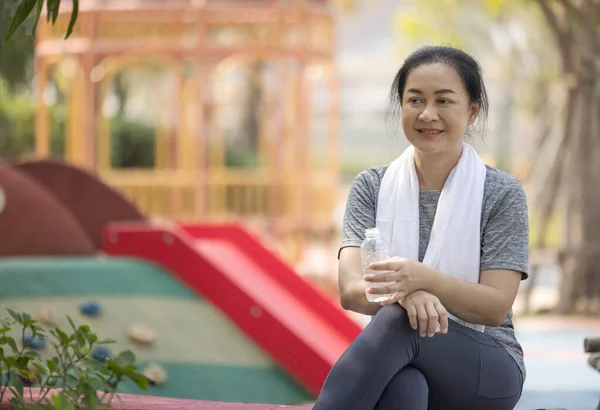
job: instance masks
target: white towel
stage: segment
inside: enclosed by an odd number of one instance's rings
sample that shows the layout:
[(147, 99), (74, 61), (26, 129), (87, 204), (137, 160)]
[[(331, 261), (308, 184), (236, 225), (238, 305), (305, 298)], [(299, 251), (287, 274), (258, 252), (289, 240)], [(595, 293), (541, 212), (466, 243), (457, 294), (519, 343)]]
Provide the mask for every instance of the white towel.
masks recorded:
[[(457, 165), (451, 171), (441, 192), (428, 246), (424, 258), (423, 263), (436, 268), (446, 274), (472, 282), (479, 282), (480, 272), (480, 229), (483, 195), (486, 172), (485, 165), (474, 149), (469, 145), (463, 142), (462, 153)], [(390, 255), (418, 261), (419, 241), (419, 183), (414, 160), (414, 147), (411, 146), (398, 158), (390, 164), (381, 183), (378, 199), (376, 222), (382, 237), (390, 246)], [(449, 314), (449, 318), (483, 333), (485, 326), (468, 323)]]

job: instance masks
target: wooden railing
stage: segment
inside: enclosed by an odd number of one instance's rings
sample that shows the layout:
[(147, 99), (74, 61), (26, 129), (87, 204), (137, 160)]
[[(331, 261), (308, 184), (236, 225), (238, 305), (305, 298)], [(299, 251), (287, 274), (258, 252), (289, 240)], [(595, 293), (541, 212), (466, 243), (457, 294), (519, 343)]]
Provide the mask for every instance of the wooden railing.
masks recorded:
[(99, 176), (105, 181), (135, 203), (144, 214), (151, 218), (169, 219), (184, 221), (211, 221), (224, 222), (234, 220), (248, 225), (289, 262), (295, 262), (301, 254), (306, 238), (322, 235), (330, 235), (334, 227), (333, 212), (337, 195), (337, 183), (329, 174), (321, 173), (304, 182), (309, 185), (308, 193), (303, 193), (285, 174), (275, 175), (267, 172), (243, 170), (231, 170), (208, 173), (205, 184), (200, 184), (197, 176), (188, 172), (168, 170), (132, 170), (104, 170)]

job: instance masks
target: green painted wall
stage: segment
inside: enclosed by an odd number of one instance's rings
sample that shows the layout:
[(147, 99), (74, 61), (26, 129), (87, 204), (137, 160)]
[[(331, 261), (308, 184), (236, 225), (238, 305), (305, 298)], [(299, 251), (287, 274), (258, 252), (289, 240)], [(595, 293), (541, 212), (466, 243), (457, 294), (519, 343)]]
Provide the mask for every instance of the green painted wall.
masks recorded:
[[(66, 315), (70, 316), (77, 324), (86, 323), (102, 338), (112, 338), (118, 343), (108, 346), (113, 353), (127, 349), (134, 351), (142, 369), (150, 362), (158, 363), (167, 370), (168, 381), (165, 385), (152, 387), (145, 394), (167, 397), (239, 402), (257, 402), (279, 404), (295, 404), (309, 401), (312, 397), (287, 374), (283, 371), (257, 346), (236, 328), (222, 313), (159, 267), (130, 259), (113, 258), (107, 259), (78, 258), (74, 259), (0, 259), (0, 305), (19, 311), (27, 310), (35, 317), (42, 308), (52, 308), (58, 313), (60, 327), (68, 327)], [(156, 332), (156, 342), (151, 346), (138, 346), (130, 341), (125, 331), (133, 324), (145, 324)], [(92, 299), (102, 305), (103, 313), (100, 318), (88, 318), (79, 313), (79, 304)], [(141, 393), (134, 385), (123, 385), (122, 392)], [(41, 355), (47, 356), (52, 350), (47, 348)]]

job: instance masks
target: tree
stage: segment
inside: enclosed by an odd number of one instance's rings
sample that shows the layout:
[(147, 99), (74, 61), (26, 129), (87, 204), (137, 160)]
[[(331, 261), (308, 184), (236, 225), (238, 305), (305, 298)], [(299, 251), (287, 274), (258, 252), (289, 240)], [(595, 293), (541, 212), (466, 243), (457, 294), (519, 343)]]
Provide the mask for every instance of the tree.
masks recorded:
[[(30, 21), (31, 31), (32, 35), (35, 35), (36, 30), (44, 5), (44, 1), (46, 4), (46, 13), (47, 22), (55, 23), (59, 15), (61, 0), (20, 0), (16, 2), (10, 1), (0, 0), (0, 9), (3, 11), (8, 9), (12, 17), (7, 29), (0, 27), (2, 33), (5, 29), (4, 41), (9, 40), (20, 26), (27, 25), (26, 22)], [(65, 36), (66, 39), (71, 35), (78, 16), (79, 6), (79, 0), (71, 0), (72, 6), (71, 16)], [(1, 24), (9, 20), (0, 20)]]
[[(556, 185), (564, 190), (566, 201), (566, 218), (565, 245), (558, 258), (562, 269), (562, 279), (559, 309), (560, 313), (583, 312), (594, 314), (600, 313), (600, 273), (597, 269), (600, 261), (600, 212), (597, 189), (600, 184), (600, 2), (596, 0), (536, 0), (552, 32), (562, 60), (562, 75), (567, 92), (566, 113), (561, 149), (553, 165), (553, 173), (558, 181)], [(555, 196), (548, 201), (557, 201)]]
[[(585, 313), (596, 314), (600, 312), (600, 272), (595, 271), (600, 261), (600, 208), (597, 204), (600, 198), (596, 189), (600, 184), (600, 52), (600, 2), (596, 0), (545, 0), (525, 1), (518, 3), (505, 0), (446, 0), (442, 1), (422, 0), (415, 4), (416, 9), (401, 10), (398, 23), (405, 36), (411, 33), (429, 33), (428, 41), (441, 42), (451, 42), (467, 49), (489, 38), (489, 22), (481, 19), (482, 14), (493, 18), (494, 22), (506, 22), (508, 18), (524, 18), (514, 13), (535, 6), (547, 29), (554, 38), (560, 61), (560, 76), (567, 95), (564, 103), (563, 130), (560, 145), (545, 182), (543, 194), (535, 201), (539, 219), (538, 229), (533, 233), (537, 238), (537, 242), (543, 246), (549, 222), (561, 197), (566, 198), (564, 243), (558, 259), (562, 271), (558, 312), (563, 313)], [(537, 153), (541, 152), (548, 143), (547, 135), (552, 123), (547, 119), (538, 140)], [(454, 35), (457, 18), (460, 25), (467, 24), (472, 35), (467, 38)], [(424, 15), (442, 17), (425, 28), (427, 21), (417, 16)], [(518, 58), (509, 61), (507, 67), (512, 70), (516, 69), (514, 63)], [(533, 51), (523, 50), (522, 55)]]

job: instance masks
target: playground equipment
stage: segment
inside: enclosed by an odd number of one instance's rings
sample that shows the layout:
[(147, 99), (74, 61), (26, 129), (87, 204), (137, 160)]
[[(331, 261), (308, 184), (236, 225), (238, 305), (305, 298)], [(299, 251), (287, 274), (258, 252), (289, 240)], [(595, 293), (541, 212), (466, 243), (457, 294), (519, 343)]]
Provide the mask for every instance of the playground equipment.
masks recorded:
[[(230, 221), (237, 218), (277, 237), (284, 245), (283, 256), (290, 261), (297, 261), (310, 235), (331, 235), (335, 229), (332, 215), (337, 193), (339, 161), (338, 132), (338, 79), (333, 60), (335, 26), (327, 1), (301, 0), (226, 1), (220, 0), (171, 0), (167, 2), (128, 0), (82, 1), (75, 30), (67, 40), (63, 39), (70, 15), (69, 2), (61, 2), (60, 14), (54, 26), (41, 19), (37, 37), (36, 58), (38, 112), (36, 120), (36, 155), (41, 158), (49, 156), (49, 116), (44, 97), (54, 67), (62, 64), (67, 77), (68, 119), (64, 158), (70, 162), (94, 171), (105, 181), (136, 203), (146, 216), (193, 221)], [(110, 122), (102, 108), (117, 74), (127, 68), (157, 64), (168, 68), (176, 84), (169, 94), (157, 89), (153, 98), (164, 102), (156, 114), (155, 161), (153, 169), (118, 169), (111, 164)], [(227, 129), (232, 121), (229, 111), (237, 95), (226, 97), (240, 71), (250, 74), (261, 95), (254, 103), (257, 109), (257, 165), (234, 167), (227, 163), (227, 146), (233, 143)], [(317, 133), (314, 118), (318, 107), (326, 131)], [(327, 95), (323, 108), (315, 101), (317, 92)]]
[[(283, 404), (303, 403), (315, 397), (332, 365), (360, 331), (360, 327), (330, 298), (293, 271), (287, 263), (264, 247), (258, 239), (236, 224), (150, 223), (128, 200), (86, 171), (58, 161), (43, 160), (3, 165), (0, 169), (0, 184), (3, 188), (5, 205), (0, 215), (0, 282), (0, 300), (14, 310), (29, 310), (35, 318), (67, 327), (65, 314), (80, 322), (86, 321), (100, 336), (118, 341), (114, 351), (132, 349), (143, 368), (158, 363), (166, 372), (166, 383), (150, 389), (146, 394), (175, 398)], [(144, 329), (153, 334), (150, 342), (137, 344), (131, 336), (131, 328)], [(89, 316), (89, 305), (96, 305), (97, 316)], [(124, 386), (124, 392), (141, 393), (132, 386)]]

